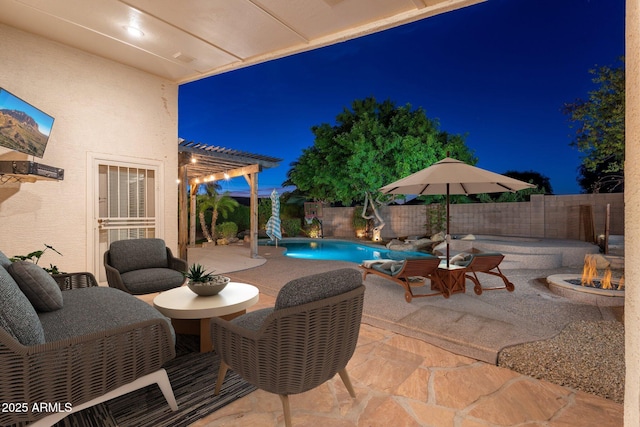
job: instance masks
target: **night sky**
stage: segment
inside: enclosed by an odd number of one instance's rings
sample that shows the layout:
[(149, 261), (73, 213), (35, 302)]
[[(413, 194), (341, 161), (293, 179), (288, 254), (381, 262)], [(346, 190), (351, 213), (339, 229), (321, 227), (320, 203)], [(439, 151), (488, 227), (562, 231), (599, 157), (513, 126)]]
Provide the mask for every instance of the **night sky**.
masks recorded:
[[(581, 192), (576, 180), (581, 154), (569, 145), (575, 132), (562, 110), (564, 104), (588, 98), (588, 92), (595, 88), (589, 70), (603, 65), (618, 66), (624, 53), (624, 0), (489, 0), (483, 3), (361, 38), (182, 85), (179, 90), (179, 136), (185, 139), (284, 159), (279, 167), (261, 172), (258, 179), (261, 195), (280, 187), (291, 165), (314, 140), (310, 127), (324, 123), (335, 124), (335, 117), (354, 100), (372, 96), (381, 101), (388, 99), (397, 104), (423, 108), (429, 118), (439, 120), (440, 129), (449, 133), (467, 135), (465, 142), (479, 160), (477, 166), (499, 173), (532, 170), (549, 177), (555, 194), (575, 194)], [(221, 184), (223, 191), (248, 191), (248, 185), (242, 177)]]

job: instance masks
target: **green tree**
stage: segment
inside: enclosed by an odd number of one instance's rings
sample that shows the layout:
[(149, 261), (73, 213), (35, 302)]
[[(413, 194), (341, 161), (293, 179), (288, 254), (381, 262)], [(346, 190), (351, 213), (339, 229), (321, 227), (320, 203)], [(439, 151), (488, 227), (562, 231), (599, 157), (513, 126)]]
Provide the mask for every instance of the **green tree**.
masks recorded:
[[(226, 219), (229, 213), (233, 211), (239, 204), (236, 200), (232, 198), (226, 193), (222, 195), (218, 194), (216, 184), (210, 183), (205, 184), (200, 184), (199, 192), (203, 185), (205, 190), (198, 195), (196, 201), (198, 209), (200, 223), (204, 237), (210, 242), (214, 242), (216, 237), (216, 225), (219, 214)], [(205, 218), (205, 212), (210, 209), (212, 210), (211, 227), (209, 232)]]
[(608, 168), (607, 164), (606, 163), (599, 165), (594, 171), (588, 170), (583, 164), (579, 168), (579, 176), (577, 180), (584, 193), (618, 193), (624, 191), (624, 176), (623, 171), (613, 172), (605, 172)]
[(530, 170), (528, 171), (521, 171), (509, 170), (502, 175), (504, 175), (516, 179), (529, 183), (536, 185), (536, 189), (528, 189), (534, 192), (530, 194), (553, 194), (553, 190), (550, 181), (548, 177), (538, 172)]
[[(363, 218), (374, 218), (378, 229), (384, 228), (384, 220), (380, 217), (378, 208), (392, 200), (390, 196), (384, 196), (378, 192), (378, 188), (424, 168), (444, 158), (446, 154), (474, 165), (476, 160), (465, 144), (464, 137), (439, 130), (439, 122), (427, 117), (423, 108), (414, 109), (409, 105), (398, 107), (389, 100), (379, 103), (372, 96), (363, 100), (355, 100), (349, 109), (345, 108), (336, 118), (336, 125), (324, 123), (311, 128), (315, 136), (314, 145), (303, 150), (302, 155), (291, 165), (285, 185), (292, 184), (313, 200), (332, 203), (338, 202), (348, 206), (354, 203), (363, 203)], [(373, 212), (368, 215), (368, 206)]]
[[(578, 180), (583, 189), (588, 192), (609, 191), (621, 191), (624, 178), (625, 120), (625, 82), (624, 57), (620, 66), (615, 67), (604, 66), (588, 71), (595, 76), (592, 80), (598, 87), (589, 93), (588, 100), (577, 99), (574, 103), (564, 105), (563, 111), (572, 123), (571, 127), (576, 127), (575, 139), (570, 143), (583, 153), (582, 166), (579, 170), (582, 175)], [(612, 185), (612, 181), (616, 181), (617, 185)], [(603, 180), (608, 183), (603, 186)]]

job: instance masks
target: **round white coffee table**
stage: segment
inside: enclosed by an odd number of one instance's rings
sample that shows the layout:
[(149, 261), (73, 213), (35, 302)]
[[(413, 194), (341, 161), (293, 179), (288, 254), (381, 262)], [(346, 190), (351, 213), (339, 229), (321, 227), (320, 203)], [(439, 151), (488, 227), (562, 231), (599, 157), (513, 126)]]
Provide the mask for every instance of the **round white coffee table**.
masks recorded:
[(221, 317), (228, 320), (245, 313), (247, 308), (257, 303), (259, 299), (259, 290), (255, 286), (237, 282), (230, 282), (219, 294), (212, 296), (199, 296), (192, 292), (186, 285), (163, 292), (154, 298), (153, 303), (155, 308), (163, 314), (171, 319), (176, 333), (200, 335), (200, 352), (212, 351), (213, 347), (211, 333), (210, 320), (214, 317)]

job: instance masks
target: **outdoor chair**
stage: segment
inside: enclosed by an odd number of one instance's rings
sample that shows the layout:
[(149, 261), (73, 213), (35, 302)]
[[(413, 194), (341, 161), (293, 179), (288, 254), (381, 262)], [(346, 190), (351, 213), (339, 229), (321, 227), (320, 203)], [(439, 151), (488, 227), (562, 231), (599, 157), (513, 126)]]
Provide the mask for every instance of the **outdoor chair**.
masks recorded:
[(354, 353), (359, 334), (365, 290), (359, 272), (353, 269), (346, 268), (304, 277), (290, 281), (278, 293), (274, 307), (247, 313), (230, 321), (219, 318), (212, 318), (212, 337), (216, 352), (220, 355), (221, 361), (215, 395), (220, 392), (227, 369), (230, 368), (247, 381), (260, 389), (279, 395), (282, 402), (286, 427), (292, 425), (288, 396), (313, 389), (339, 374), (350, 395), (356, 397), (345, 367)]
[[(470, 254), (467, 259), (457, 263), (457, 265), (464, 266), (466, 270), (465, 278), (470, 279), (474, 284), (474, 291), (477, 295), (481, 295), (484, 290), (493, 290), (506, 289), (510, 292), (514, 291), (515, 287), (500, 270), (499, 265), (504, 258), (503, 254), (492, 252), (481, 253)], [(499, 277), (504, 281), (504, 286), (490, 287), (483, 287), (478, 278), (477, 273), (483, 273)]]
[(104, 255), (104, 263), (108, 285), (134, 295), (139, 295), (165, 291), (182, 285), (186, 281), (182, 273), (187, 271), (187, 262), (179, 258), (174, 257), (171, 251), (162, 239), (152, 238), (114, 241)]
[[(405, 289), (405, 300), (410, 303), (414, 297), (427, 297), (441, 295), (446, 298), (450, 298), (449, 290), (441, 281), (436, 273), (441, 260), (434, 256), (421, 256), (419, 257), (411, 257), (401, 261), (385, 260), (377, 260), (376, 262), (364, 261), (360, 268), (364, 270), (363, 281), (366, 280), (367, 274), (374, 274), (397, 283)], [(426, 285), (427, 278), (431, 283), (431, 289), (437, 291), (430, 293), (414, 293), (412, 288)]]

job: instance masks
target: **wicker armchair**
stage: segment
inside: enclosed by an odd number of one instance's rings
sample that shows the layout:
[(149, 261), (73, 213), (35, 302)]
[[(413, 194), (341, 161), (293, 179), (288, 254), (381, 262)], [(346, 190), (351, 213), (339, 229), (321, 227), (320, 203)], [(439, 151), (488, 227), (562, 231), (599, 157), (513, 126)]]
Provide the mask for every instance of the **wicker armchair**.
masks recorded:
[[(56, 311), (38, 314), (45, 331), (46, 342), (26, 346), (0, 326), (0, 402), (21, 403), (28, 406), (15, 406), (11, 412), (0, 411), (0, 425), (50, 426), (72, 413), (154, 383), (158, 384), (172, 409), (176, 410), (177, 406), (166, 371), (161, 366), (175, 357), (174, 336), (169, 322), (161, 316), (153, 314), (152, 308), (133, 297), (111, 289), (99, 286), (91, 273), (53, 275), (64, 296), (64, 307)], [(49, 408), (42, 412), (33, 410), (33, 404), (63, 405), (58, 410)], [(0, 279), (6, 290), (9, 277), (1, 266), (3, 275)], [(108, 326), (110, 317), (116, 325)]]
[(152, 238), (114, 241), (104, 255), (104, 263), (108, 285), (134, 295), (139, 295), (165, 291), (182, 285), (185, 280), (182, 273), (187, 271), (187, 261), (174, 257), (171, 250), (167, 247), (162, 239)]
[(217, 318), (212, 319), (212, 336), (216, 352), (221, 356), (221, 364), (215, 394), (219, 394), (227, 369), (230, 368), (250, 383), (263, 390), (277, 394), (281, 397), (286, 425), (291, 426), (291, 419), (288, 395), (305, 392), (322, 384), (339, 373), (351, 396), (356, 397), (345, 367), (354, 353), (359, 333), (365, 288), (358, 270), (348, 268), (304, 277), (291, 281), (282, 288), (276, 300), (275, 307), (251, 312), (230, 321)]

